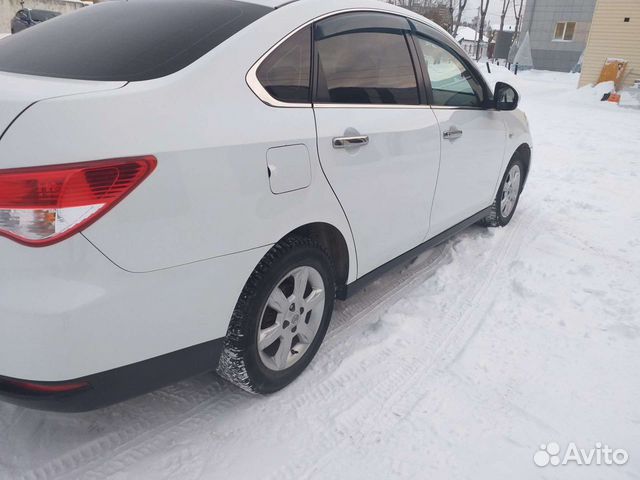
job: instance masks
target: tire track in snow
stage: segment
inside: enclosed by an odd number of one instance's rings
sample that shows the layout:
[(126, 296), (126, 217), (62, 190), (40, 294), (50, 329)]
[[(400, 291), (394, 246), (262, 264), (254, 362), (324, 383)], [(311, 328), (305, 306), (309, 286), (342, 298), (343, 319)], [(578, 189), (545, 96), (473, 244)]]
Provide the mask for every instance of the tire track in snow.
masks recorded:
[[(348, 453), (343, 448), (365, 452), (365, 457), (359, 460), (366, 465), (368, 460), (375, 463), (381, 460), (366, 453), (366, 446), (376, 441), (376, 425), (383, 424), (385, 437), (391, 437), (402, 428), (407, 428), (407, 418), (417, 409), (430, 404), (428, 399), (432, 397), (437, 402), (440, 398), (433, 387), (442, 373), (445, 376), (456, 376), (455, 372), (449, 371), (464, 355), (467, 348), (480, 331), (495, 302), (495, 296), (485, 294), (491, 283), (485, 283), (475, 296), (481, 300), (471, 309), (466, 312), (463, 319), (451, 333), (452, 340), (447, 342), (438, 358), (429, 366), (419, 369), (403, 390), (394, 393), (393, 398), (389, 398), (387, 404), (380, 406), (379, 411), (366, 418), (359, 427), (362, 431), (363, 442), (343, 445), (334, 449), (332, 455), (341, 455), (343, 459)], [(477, 402), (489, 402), (495, 405), (501, 405), (501, 411), (516, 411), (531, 423), (546, 432), (557, 432), (555, 427), (537, 416), (523, 409), (521, 405), (512, 401), (513, 389), (508, 389), (507, 393), (490, 391), (488, 395), (479, 398)], [(531, 215), (520, 227), (522, 231), (516, 239), (511, 239), (503, 253), (496, 262), (496, 267), (510, 258), (515, 262), (519, 257), (519, 253), (530, 233), (541, 230), (540, 225), (543, 215), (538, 213)], [(325, 477), (332, 474), (331, 465), (333, 458), (329, 457), (321, 464), (316, 465), (315, 473), (327, 467), (322, 473)], [(501, 283), (501, 278), (509, 275), (507, 270), (498, 268), (492, 271), (492, 280)], [(314, 474), (310, 474), (302, 478), (311, 478)], [(390, 468), (395, 465), (392, 458)], [(524, 211), (521, 216), (526, 216)]]
[[(434, 353), (426, 358), (396, 358), (392, 370), (371, 388), (359, 390), (369, 392), (357, 402), (351, 404), (335, 418), (337, 428), (343, 433), (342, 441), (327, 446), (327, 452), (318, 459), (307, 462), (295, 469), (288, 466), (268, 477), (275, 479), (300, 478), (310, 478), (328, 465), (351, 444), (357, 443), (366, 436), (363, 431), (374, 430), (376, 424), (384, 424), (386, 429), (392, 428), (405, 417), (422, 398), (422, 392), (430, 382), (428, 375), (435, 367), (448, 365), (461, 355), (469, 342), (479, 329), (492, 301), (486, 290), (491, 288), (494, 279), (504, 266), (504, 260), (513, 250), (518, 250), (527, 238), (526, 234), (536, 222), (538, 215), (532, 214), (528, 216), (522, 212), (518, 222), (513, 222), (508, 229), (503, 230), (507, 234), (496, 247), (499, 255), (488, 257), (474, 267), (475, 271), (486, 271), (485, 276), (470, 274), (472, 278), (485, 278), (480, 284), (470, 283), (462, 294), (457, 297), (463, 300), (455, 306), (449, 316), (456, 320), (447, 328), (440, 330), (436, 336), (428, 340), (427, 353), (435, 343)], [(381, 357), (387, 358), (394, 353), (392, 348), (385, 348)], [(347, 432), (361, 432), (360, 436), (353, 438)]]
[[(168, 418), (163, 421), (146, 420), (144, 407), (132, 409), (140, 411), (133, 415), (136, 421), (103, 437), (81, 446), (25, 474), (25, 479), (73, 478), (87, 478), (115, 473), (166, 444), (167, 432), (178, 429), (184, 434), (195, 428), (202, 422), (217, 418), (220, 409), (231, 403), (229, 398), (238, 395), (252, 397), (235, 391), (234, 387), (205, 389), (208, 397), (193, 405), (190, 400), (194, 397), (203, 398), (202, 391), (189, 383), (183, 382), (149, 395), (164, 396), (175, 402), (175, 407), (189, 407), (177, 415), (168, 414)], [(353, 301), (338, 303), (332, 326), (318, 355), (316, 362), (323, 356), (329, 358), (333, 350), (341, 346), (340, 340), (344, 334), (357, 328), (361, 321), (380, 309), (384, 309), (394, 302), (409, 288), (425, 279), (449, 256), (443, 244), (425, 253), (411, 264), (384, 276), (384, 283), (393, 282), (393, 288), (379, 281), (353, 297)], [(331, 398), (339, 386), (320, 383), (312, 390), (294, 399), (294, 404), (303, 404), (307, 401)], [(142, 397), (111, 408), (126, 410), (130, 403), (139, 402), (146, 397)], [(349, 376), (337, 383), (345, 384), (353, 379)], [(107, 467), (108, 462), (115, 462), (116, 466), (113, 470)], [(184, 388), (175, 388), (185, 384)]]
[[(429, 373), (435, 369), (446, 370), (456, 363), (464, 354), (467, 348), (481, 329), (494, 302), (494, 298), (487, 293), (493, 286), (498, 275), (505, 274), (504, 266), (506, 258), (516, 258), (515, 252), (519, 251), (525, 241), (529, 238), (528, 234), (535, 226), (540, 216), (539, 214), (533, 214), (528, 218), (521, 212), (520, 221), (503, 246), (499, 255), (491, 260), (491, 271), (480, 286), (475, 291), (471, 300), (466, 300), (454, 314), (461, 319), (456, 322), (447, 339), (437, 353), (435, 360), (431, 365), (417, 369), (411, 381), (405, 385), (405, 389), (394, 394), (397, 399), (394, 403), (393, 413), (405, 416), (420, 399), (420, 395), (406, 395), (407, 391), (416, 389), (414, 393), (421, 393), (421, 387), (429, 383), (428, 378)], [(382, 415), (388, 415), (389, 409), (382, 408)]]
[[(134, 400), (86, 415), (87, 423), (92, 423), (91, 419), (118, 411), (117, 417), (126, 416), (130, 421), (105, 435), (94, 439), (38, 467), (16, 477), (31, 480), (61, 478), (94, 461), (99, 461), (110, 453), (127, 446), (152, 432), (170, 428), (175, 421), (166, 419), (165, 414), (170, 417), (172, 411), (176, 409), (187, 416), (204, 407), (214, 398), (229, 402), (235, 392), (224, 392), (229, 389), (221, 380), (217, 383), (213, 382), (185, 388), (180, 392), (173, 392), (173, 386), (154, 392)], [(46, 417), (50, 415), (54, 418), (59, 415), (27, 411), (27, 413)], [(152, 401), (154, 406), (161, 411), (151, 411), (147, 401)], [(83, 414), (79, 414), (78, 422), (83, 423)], [(160, 413), (169, 408), (170, 412)], [(157, 400), (162, 405), (154, 405)], [(189, 396), (183, 393), (188, 390)], [(187, 381), (189, 385), (193, 382)]]
[[(427, 252), (411, 265), (385, 275), (380, 281), (361, 292), (350, 301), (338, 304), (332, 327), (311, 369), (303, 377), (305, 385), (302, 389), (299, 380), (281, 395), (291, 397), (277, 403), (276, 410), (299, 409), (310, 403), (330, 403), (346, 388), (353, 392), (354, 381), (357, 386), (370, 380), (367, 371), (380, 362), (380, 358), (392, 358), (396, 352), (393, 345), (375, 343), (353, 352), (343, 344), (346, 339), (364, 323), (379, 315), (415, 286), (424, 282), (440, 266), (451, 261), (455, 245), (454, 241)], [(203, 401), (203, 386), (186, 382), (171, 390), (171, 395), (182, 408), (177, 412), (171, 411), (164, 422), (144, 421), (144, 409), (139, 412), (143, 418), (139, 423), (78, 448), (52, 461), (31, 473), (27, 478), (96, 478), (121, 472), (145, 458), (166, 449), (169, 438), (189, 438), (190, 433), (202, 430), (202, 424), (215, 424), (223, 412), (248, 418), (239, 424), (234, 424), (225, 436), (257, 428), (260, 416), (249, 415), (249, 411), (256, 408), (254, 398), (229, 388), (204, 389), (211, 396)], [(351, 413), (362, 401), (375, 408), (381, 401), (385, 405), (397, 395), (389, 396), (389, 392), (404, 390), (421, 370), (416, 370), (417, 358), (397, 359), (402, 364), (391, 377), (372, 388), (355, 388), (356, 395), (349, 394), (345, 401)], [(445, 331), (428, 339), (427, 351), (440, 351), (446, 343)], [(345, 413), (333, 419), (338, 427), (338, 432), (352, 430), (353, 423)], [(335, 433), (321, 437), (324, 451), (328, 446), (336, 444)], [(353, 365), (353, 355), (365, 357), (357, 365)], [(304, 466), (296, 463), (294, 470), (288, 472), (290, 477)], [(359, 398), (359, 392), (370, 391), (364, 398)], [(366, 355), (370, 349), (376, 349), (376, 355)], [(487, 285), (492, 277), (487, 277), (482, 285)], [(201, 401), (193, 403), (193, 397), (198, 397)], [(127, 409), (128, 403), (117, 408)], [(287, 478), (287, 472), (283, 472), (283, 478)], [(508, 238), (516, 236), (514, 231)]]

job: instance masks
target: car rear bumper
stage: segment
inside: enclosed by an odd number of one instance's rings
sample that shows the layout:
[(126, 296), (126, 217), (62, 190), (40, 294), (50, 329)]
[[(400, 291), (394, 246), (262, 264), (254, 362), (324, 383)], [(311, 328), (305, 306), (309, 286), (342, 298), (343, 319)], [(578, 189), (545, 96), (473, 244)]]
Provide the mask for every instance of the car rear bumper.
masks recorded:
[[(262, 248), (149, 273), (129, 273), (116, 266), (80, 234), (60, 243), (44, 248), (29, 248), (0, 237), (0, 379), (0, 394), (14, 402), (24, 403), (35, 408), (49, 408), (50, 402), (68, 401), (70, 407), (52, 407), (57, 410), (78, 410), (89, 409), (135, 395), (193, 374), (215, 369), (221, 340), (225, 335), (233, 309), (246, 280), (269, 247)], [(14, 379), (40, 384), (61, 384), (87, 381), (89, 388), (71, 392), (41, 393), (17, 388)]]
[(63, 412), (82, 412), (104, 407), (151, 391), (189, 377), (215, 369), (224, 345), (224, 339), (220, 338), (208, 342), (154, 358), (108, 371), (64, 382), (35, 382), (19, 379), (0, 377), (0, 400), (34, 409)]

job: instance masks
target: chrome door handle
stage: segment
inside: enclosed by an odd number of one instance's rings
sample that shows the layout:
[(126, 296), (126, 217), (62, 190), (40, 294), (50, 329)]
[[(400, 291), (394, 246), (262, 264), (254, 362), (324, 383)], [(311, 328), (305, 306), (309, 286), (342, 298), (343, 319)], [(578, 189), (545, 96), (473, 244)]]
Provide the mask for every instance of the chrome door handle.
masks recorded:
[(367, 145), (369, 142), (369, 136), (351, 136), (349, 137), (337, 137), (333, 139), (333, 147), (339, 149), (339, 148), (360, 147)]
[(453, 140), (459, 138), (463, 135), (463, 131), (458, 129), (454, 126), (451, 126), (448, 131), (443, 132), (443, 138), (449, 140)]

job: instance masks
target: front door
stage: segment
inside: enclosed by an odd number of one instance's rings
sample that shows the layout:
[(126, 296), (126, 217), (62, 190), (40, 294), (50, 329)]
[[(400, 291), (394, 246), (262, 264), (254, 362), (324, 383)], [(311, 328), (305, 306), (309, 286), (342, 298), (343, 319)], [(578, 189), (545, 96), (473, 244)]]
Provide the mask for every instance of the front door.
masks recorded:
[(428, 107), (421, 104), (416, 74), (409, 49), (409, 24), (405, 18), (378, 13), (363, 12), (337, 15), (316, 24), (315, 35), (318, 79), (315, 106), (319, 154), (324, 172), (344, 209), (352, 230), (357, 249), (359, 277), (421, 243), (428, 231), (430, 211), (438, 174), (440, 154), (440, 132), (435, 113)]
[(419, 52), (423, 57), (432, 95), (433, 110), (439, 122), (441, 133), (441, 165), (431, 218), (430, 237), (437, 234), (472, 216), (492, 204), (505, 152), (506, 136), (506, 127), (499, 111), (484, 108), (483, 88), (463, 59), (419, 34), (416, 41)]

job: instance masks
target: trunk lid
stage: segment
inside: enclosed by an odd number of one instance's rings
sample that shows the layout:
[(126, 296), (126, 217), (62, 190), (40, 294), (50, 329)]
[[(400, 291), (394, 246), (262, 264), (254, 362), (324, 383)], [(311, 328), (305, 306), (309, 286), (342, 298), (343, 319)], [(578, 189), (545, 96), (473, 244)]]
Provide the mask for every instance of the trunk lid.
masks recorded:
[(36, 102), (56, 97), (110, 90), (123, 87), (128, 82), (116, 81), (93, 81), (64, 79), (0, 72), (0, 139), (14, 120), (26, 109)]

